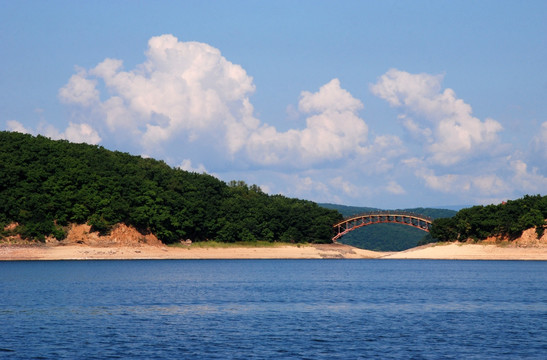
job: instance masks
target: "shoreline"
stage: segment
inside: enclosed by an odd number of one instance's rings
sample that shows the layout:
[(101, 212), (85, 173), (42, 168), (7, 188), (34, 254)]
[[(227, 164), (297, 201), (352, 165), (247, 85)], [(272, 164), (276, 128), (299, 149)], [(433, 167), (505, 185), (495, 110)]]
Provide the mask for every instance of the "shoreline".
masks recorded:
[(387, 259), (478, 260), (536, 260), (547, 261), (547, 246), (520, 247), (516, 246), (501, 246), (493, 244), (471, 244), (449, 243), (447, 244), (431, 244), (398, 252), (378, 252), (356, 248), (348, 245), (340, 244), (328, 244), (284, 245), (276, 247), (230, 247), (226, 248), (204, 247), (170, 247), (163, 245), (117, 245), (111, 246), (71, 244), (67, 245), (32, 245), (0, 244), (0, 261), (61, 260), (170, 260), (185, 259), (189, 260), (206, 259)]

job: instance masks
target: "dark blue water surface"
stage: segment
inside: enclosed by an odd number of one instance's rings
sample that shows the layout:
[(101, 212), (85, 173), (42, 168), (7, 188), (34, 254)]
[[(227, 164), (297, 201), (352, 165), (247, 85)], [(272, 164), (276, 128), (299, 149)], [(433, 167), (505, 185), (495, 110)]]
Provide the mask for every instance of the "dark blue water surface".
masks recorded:
[(0, 262), (0, 358), (27, 358), (48, 359), (71, 358), (191, 358), (246, 359), (250, 358), (345, 359), (369, 358), (394, 359), (484, 359), (547, 359), (547, 262), (376, 260), (166, 260), (160, 261), (71, 261), (49, 262)]

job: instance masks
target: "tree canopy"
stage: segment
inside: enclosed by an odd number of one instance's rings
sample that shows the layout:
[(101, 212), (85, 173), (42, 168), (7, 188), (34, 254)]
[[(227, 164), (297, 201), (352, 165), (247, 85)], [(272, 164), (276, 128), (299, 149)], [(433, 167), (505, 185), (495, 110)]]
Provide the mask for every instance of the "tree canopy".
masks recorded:
[(89, 223), (95, 231), (106, 233), (117, 223), (132, 225), (143, 233), (154, 233), (163, 243), (172, 243), (182, 239), (190, 239), (194, 241), (211, 240), (230, 242), (258, 240), (329, 243), (333, 234), (331, 225), (343, 217), (336, 211), (323, 208), (310, 201), (265, 194), (258, 186), (239, 181), (224, 182), (210, 175), (189, 172), (174, 168), (161, 161), (108, 150), (99, 146), (70, 143), (64, 140), (56, 141), (44, 137), (10, 132), (0, 132), (0, 232), (10, 223), (20, 224), (14, 231), (26, 238), (43, 240), (47, 235), (63, 239), (69, 223)]
[(453, 218), (442, 218), (434, 220), (431, 231), (432, 237), (439, 241), (465, 241), (469, 239), (482, 240), (492, 236), (497, 237), (506, 237), (510, 239), (514, 239), (520, 236), (524, 230), (535, 227), (538, 237), (542, 236), (547, 224), (545, 220), (547, 216), (547, 196), (535, 195), (525, 195), (522, 199), (510, 200), (498, 205), (476, 206), (460, 210)]

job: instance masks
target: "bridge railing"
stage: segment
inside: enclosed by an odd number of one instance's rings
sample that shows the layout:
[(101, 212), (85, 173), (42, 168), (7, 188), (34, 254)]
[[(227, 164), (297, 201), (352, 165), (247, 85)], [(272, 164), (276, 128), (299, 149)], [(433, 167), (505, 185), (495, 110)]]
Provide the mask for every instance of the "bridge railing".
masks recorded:
[(344, 217), (344, 221), (354, 218), (362, 217), (363, 216), (386, 215), (397, 216), (395, 215), (402, 216), (410, 216), (423, 219), (431, 222), (434, 220), (431, 217), (424, 215), (407, 211), (389, 210), (384, 210), (382, 211), (373, 211), (365, 212), (349, 216)]
[[(336, 230), (336, 235), (331, 239), (335, 242), (339, 238), (349, 232), (361, 227), (379, 223), (400, 223), (418, 228), (427, 232), (429, 232), (434, 218), (407, 211), (384, 210), (386, 211), (374, 211), (353, 215), (333, 225)], [(367, 223), (364, 219), (368, 219)], [(401, 222), (398, 218), (401, 218)]]

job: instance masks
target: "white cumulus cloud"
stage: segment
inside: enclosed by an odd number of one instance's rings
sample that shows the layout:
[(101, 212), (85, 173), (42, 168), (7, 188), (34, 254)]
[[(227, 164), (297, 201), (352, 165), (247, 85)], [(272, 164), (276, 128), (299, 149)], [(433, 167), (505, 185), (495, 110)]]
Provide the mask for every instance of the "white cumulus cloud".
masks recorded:
[[(90, 69), (77, 68), (75, 73), (58, 92), (58, 98), (75, 112), (64, 132), (47, 125), (37, 130), (49, 136), (80, 142), (121, 142), (126, 148), (155, 157), (165, 157), (185, 170), (203, 172), (207, 169), (219, 174), (230, 174), (230, 180), (243, 174), (269, 191), (321, 201), (338, 202), (357, 199), (364, 205), (373, 199), (381, 203), (385, 196), (400, 198), (415, 192), (415, 186), (422, 186), (421, 192), (435, 203), (439, 194), (447, 199), (456, 195), (472, 201), (507, 197), (520, 191), (543, 191), (547, 188), (542, 165), (507, 152), (499, 137), (503, 127), (494, 119), (479, 119), (473, 116), (471, 106), (458, 97), (452, 89), (442, 89), (443, 75), (417, 74), (391, 69), (370, 86), (371, 92), (399, 110), (399, 117), (392, 122), (402, 124), (408, 137), (373, 132), (360, 114), (365, 106), (335, 78), (318, 88), (301, 92), (297, 106), (286, 107), (292, 128), (283, 132), (273, 124), (262, 123), (255, 115), (251, 97), (255, 90), (253, 79), (242, 67), (227, 60), (219, 50), (205, 43), (181, 41), (172, 35), (161, 35), (149, 39), (144, 62), (130, 69), (125, 69), (123, 60), (107, 58)], [(531, 145), (537, 158), (547, 160), (547, 123), (543, 123)], [(11, 121), (7, 126), (16, 131), (31, 132), (20, 123)]]
[(381, 76), (376, 84), (371, 85), (371, 91), (376, 95), (386, 100), (391, 106), (399, 108), (403, 111), (402, 118), (404, 118), (403, 124), (410, 133), (421, 136), (422, 141), (428, 145), (426, 149), (430, 160), (436, 164), (447, 165), (452, 165), (475, 155), (479, 152), (488, 152), (490, 146), (498, 141), (498, 134), (502, 129), (501, 123), (488, 118), (483, 121), (473, 116), (471, 106), (458, 98), (452, 89), (441, 90), (442, 75), (413, 74), (395, 69), (391, 69), (385, 74)]
[(301, 98), (298, 106), (301, 111), (305, 113), (323, 112), (332, 111), (344, 112), (346, 111), (355, 112), (363, 108), (363, 105), (360, 100), (354, 98), (348, 91), (341, 88), (339, 79), (333, 79), (328, 83), (321, 87), (319, 91), (315, 93), (304, 91), (301, 94)]
[(17, 132), (25, 134), (32, 134), (33, 132), (25, 127), (23, 124), (15, 120), (9, 120), (6, 122), (7, 128), (7, 130), (10, 131)]
[[(224, 147), (231, 153), (235, 153), (244, 143), (249, 131), (258, 126), (258, 121), (252, 116), (253, 109), (248, 98), (255, 90), (252, 79), (241, 66), (231, 63), (222, 56), (219, 50), (207, 44), (196, 42), (182, 42), (172, 35), (163, 35), (150, 38), (146, 55), (146, 61), (130, 70), (124, 70), (122, 60), (108, 58), (90, 70), (79, 70), (59, 92), (59, 97), (63, 102), (80, 106), (85, 109), (98, 106), (102, 113), (101, 120), (106, 123), (109, 130), (119, 136), (138, 140), (142, 145), (153, 147), (174, 139), (182, 141), (193, 141), (210, 138), (210, 131), (221, 135)], [(97, 86), (101, 80), (108, 92), (105, 101), (100, 101)]]
[(77, 124), (70, 122), (68, 127), (65, 129), (64, 133), (60, 134), (60, 138), (63, 138), (71, 142), (78, 143), (98, 144), (101, 140), (101, 138), (98, 134), (89, 124), (83, 123)]
[(64, 139), (76, 143), (86, 143), (95, 145), (101, 142), (101, 138), (97, 132), (89, 124), (83, 123), (78, 124), (70, 122), (67, 128), (62, 132), (50, 124), (39, 124), (38, 129), (27, 129), (19, 121), (11, 120), (7, 122), (7, 129), (11, 131), (30, 134), (34, 135), (41, 134), (54, 140)]
[(363, 104), (346, 90), (341, 88), (339, 79), (334, 79), (321, 87), (318, 92), (313, 93), (306, 91), (302, 92), (298, 107), (300, 111), (308, 115), (305, 129), (294, 129), (284, 132), (279, 132), (272, 126), (264, 125), (252, 133), (247, 144), (247, 151), (250, 158), (256, 163), (269, 165), (290, 164), (304, 167), (314, 163), (330, 160), (339, 159), (352, 154), (364, 153), (368, 134), (368, 126), (356, 113), (363, 108)]
[(63, 103), (72, 104), (77, 104), (83, 106), (90, 106), (96, 104), (99, 100), (99, 92), (96, 88), (97, 82), (93, 79), (88, 79), (84, 69), (79, 69), (78, 73), (74, 75), (70, 78), (68, 83), (59, 90), (59, 98)]
[(189, 159), (184, 159), (180, 165), (179, 166), (180, 169), (191, 172), (200, 173), (205, 173), (207, 172), (205, 167), (203, 164), (199, 164), (196, 168), (192, 165), (192, 161)]

